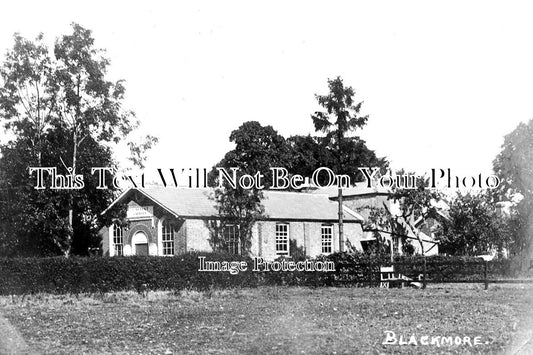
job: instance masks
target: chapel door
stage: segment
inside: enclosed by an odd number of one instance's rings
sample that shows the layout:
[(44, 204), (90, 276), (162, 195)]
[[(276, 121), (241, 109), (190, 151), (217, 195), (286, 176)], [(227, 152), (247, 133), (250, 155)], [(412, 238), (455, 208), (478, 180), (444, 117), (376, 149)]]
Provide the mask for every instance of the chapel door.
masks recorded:
[(148, 255), (148, 243), (144, 243), (146, 244), (135, 244), (135, 255)]

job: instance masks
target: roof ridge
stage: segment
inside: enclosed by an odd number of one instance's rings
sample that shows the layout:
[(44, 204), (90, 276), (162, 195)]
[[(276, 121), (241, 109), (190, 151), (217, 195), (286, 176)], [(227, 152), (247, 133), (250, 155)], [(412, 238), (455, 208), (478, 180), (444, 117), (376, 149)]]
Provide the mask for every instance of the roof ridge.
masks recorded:
[(274, 190), (269, 190), (265, 189), (264, 192), (274, 193), (287, 194), (294, 194), (312, 196), (321, 196), (319, 195), (326, 196), (330, 196), (326, 193), (316, 193), (304, 192), (292, 191)]
[[(171, 190), (188, 190), (213, 191), (217, 189), (212, 187), (202, 188), (204, 187), (198, 188), (195, 187), (193, 188), (182, 186), (171, 186), (153, 185), (151, 186), (140, 187), (136, 188), (144, 190), (152, 188), (160, 188), (162, 189), (167, 188)], [(303, 195), (310, 196), (329, 196), (329, 194), (320, 192), (321, 193), (301, 192), (297, 191), (275, 190), (268, 189), (264, 189), (261, 191), (268, 193), (291, 194)]]
[[(202, 218), (218, 215), (214, 201), (208, 196), (215, 189), (178, 187), (167, 188), (163, 186), (147, 186), (143, 188), (130, 188), (112, 203), (110, 207), (122, 201), (135, 199), (134, 191), (140, 192), (139, 196), (143, 196), (153, 203), (176, 216), (196, 216)], [(304, 220), (312, 221), (319, 220), (337, 220), (338, 214), (337, 203), (331, 200), (327, 194), (313, 194), (304, 192), (288, 191), (265, 190), (263, 201), (266, 215), (271, 219)], [(357, 223), (361, 220), (352, 214), (346, 213), (346, 221)]]

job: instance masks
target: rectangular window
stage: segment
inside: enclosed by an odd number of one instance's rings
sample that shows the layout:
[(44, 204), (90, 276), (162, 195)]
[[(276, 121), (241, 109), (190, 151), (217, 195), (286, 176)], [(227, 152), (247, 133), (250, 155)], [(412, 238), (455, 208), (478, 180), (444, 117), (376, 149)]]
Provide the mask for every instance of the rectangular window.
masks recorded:
[(287, 224), (276, 224), (276, 237), (275, 241), (276, 245), (276, 254), (279, 255), (289, 255), (289, 225)]
[(233, 254), (240, 254), (239, 249), (239, 245), (238, 226), (234, 225), (227, 225), (224, 227), (223, 236), (225, 245), (225, 249), (228, 253)]
[(174, 226), (171, 224), (165, 221), (163, 224), (162, 229), (162, 247), (163, 255), (174, 255)]
[(333, 235), (332, 228), (333, 230), (332, 225), (322, 225), (321, 228), (321, 237), (322, 253), (324, 254), (328, 254), (332, 253)]
[(398, 237), (394, 237), (392, 238), (393, 244), (393, 255), (398, 255), (399, 253), (399, 248), (400, 238)]
[(124, 228), (117, 223), (116, 222), (113, 226), (113, 234), (114, 254), (116, 256), (123, 256), (123, 240)]

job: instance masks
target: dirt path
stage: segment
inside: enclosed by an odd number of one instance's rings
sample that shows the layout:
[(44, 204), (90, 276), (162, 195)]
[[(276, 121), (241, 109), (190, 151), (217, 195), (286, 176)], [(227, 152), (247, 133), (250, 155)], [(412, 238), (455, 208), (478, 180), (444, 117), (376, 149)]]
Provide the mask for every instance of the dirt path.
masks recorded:
[(529, 320), (524, 319), (518, 326), (517, 331), (514, 336), (511, 345), (504, 354), (509, 355), (528, 355), (533, 354), (533, 315), (530, 314)]
[(513, 339), (510, 346), (505, 352), (506, 355), (528, 355), (533, 354), (533, 310), (531, 306), (533, 305), (533, 289), (530, 289), (528, 302), (523, 305), (521, 314), (519, 317), (520, 320), (517, 325), (515, 334), (513, 335)]
[(0, 314), (0, 354), (11, 354), (15, 355), (22, 354), (35, 354), (28, 346), (24, 340), (19, 332), (11, 325), (9, 321)]

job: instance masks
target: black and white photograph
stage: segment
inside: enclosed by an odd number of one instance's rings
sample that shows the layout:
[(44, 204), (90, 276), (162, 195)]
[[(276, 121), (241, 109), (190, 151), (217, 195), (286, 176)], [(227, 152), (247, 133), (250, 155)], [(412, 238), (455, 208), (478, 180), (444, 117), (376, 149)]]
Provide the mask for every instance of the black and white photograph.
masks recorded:
[(0, 354), (533, 354), (533, 4), (523, 1), (254, 1), (104, 1), (25, 0), (2, 2), (0, 28)]

